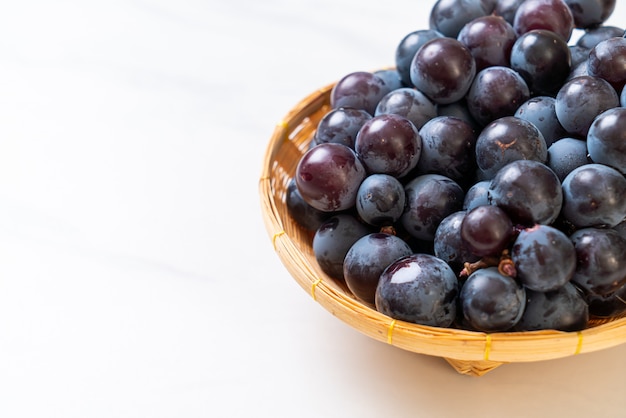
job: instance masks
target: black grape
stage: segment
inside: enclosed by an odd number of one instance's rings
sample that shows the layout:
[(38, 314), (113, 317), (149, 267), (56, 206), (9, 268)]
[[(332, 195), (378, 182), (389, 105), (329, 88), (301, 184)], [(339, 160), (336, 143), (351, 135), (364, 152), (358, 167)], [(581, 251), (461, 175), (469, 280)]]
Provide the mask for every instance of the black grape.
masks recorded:
[(386, 267), (398, 259), (412, 254), (412, 249), (405, 241), (394, 235), (378, 232), (363, 236), (352, 245), (345, 256), (343, 267), (344, 278), (347, 286), (354, 296), (368, 304), (374, 305), (376, 290), (380, 276)]
[(405, 196), (404, 186), (395, 177), (385, 174), (371, 174), (363, 180), (357, 192), (356, 205), (357, 212), (363, 221), (374, 226), (384, 226), (393, 225), (401, 216), (404, 210), (406, 197)]
[(449, 178), (438, 174), (424, 174), (414, 178), (405, 185), (406, 201), (406, 207), (400, 221), (406, 231), (414, 238), (433, 241), (439, 223), (447, 216), (461, 209), (464, 198), (464, 191), (456, 182)]
[(482, 257), (487, 256), (499, 256), (504, 249), (508, 247), (514, 232), (512, 221), (506, 213), (497, 206), (489, 205), (485, 206), (479, 206), (467, 212), (460, 226), (460, 234), (463, 241), (472, 254)]
[(485, 332), (502, 332), (513, 328), (519, 321), (523, 314), (526, 302), (526, 295), (525, 288), (517, 283), (514, 278), (501, 274), (495, 266), (477, 270), (468, 277), (462, 287), (459, 296), (459, 301), (462, 308), (462, 314), (467, 323), (474, 329)]
[(310, 205), (319, 210), (329, 212), (348, 209), (354, 206), (358, 188), (367, 174), (365, 168), (356, 154), (354, 150), (345, 145), (334, 143), (325, 143), (316, 146), (307, 151), (298, 162), (295, 175), (297, 187), (303, 199)]
[(438, 0), (431, 9), (429, 20), (431, 29), (436, 30), (447, 37), (456, 38), (464, 25), (475, 18), (489, 14), (491, 8), (483, 0)]
[(594, 226), (611, 227), (616, 225), (626, 218), (626, 179), (618, 170), (602, 164), (590, 163), (576, 168), (569, 173), (562, 182), (563, 198), (562, 216), (568, 221), (579, 228)]
[(563, 0), (526, 0), (519, 5), (514, 17), (513, 26), (519, 36), (532, 30), (539, 29), (543, 29), (551, 31), (559, 35), (563, 41), (568, 42), (572, 34), (575, 27), (574, 20), (571, 10)]
[(520, 5), (526, 0), (497, 0), (497, 2), (493, 12), (495, 15), (502, 16), (509, 24), (513, 25), (514, 21), (515, 14)]
[(366, 121), (372, 118), (372, 115), (362, 109), (348, 108), (332, 109), (324, 115), (318, 124), (313, 138), (314, 144), (329, 143), (340, 143), (354, 149), (354, 143), (358, 132)]
[(383, 97), (378, 104), (374, 115), (377, 116), (384, 114), (396, 114), (404, 117), (411, 121), (418, 130), (429, 120), (437, 115), (437, 109), (434, 103), (425, 95), (420, 91), (414, 88), (405, 87), (393, 90)]
[(332, 87), (330, 98), (330, 103), (332, 108), (348, 107), (361, 109), (373, 116), (377, 105), (381, 98), (388, 93), (391, 89), (382, 78), (371, 72), (365, 71), (355, 71), (344, 76)]
[(596, 26), (598, 27), (591, 28), (585, 31), (575, 44), (589, 51), (596, 46), (599, 42), (615, 37), (621, 37), (624, 33), (624, 29), (619, 27), (613, 26)]
[(506, 21), (503, 17), (494, 15), (488, 15), (475, 18), (463, 27), (458, 35), (457, 39), (465, 45), (470, 51), (476, 62), (476, 69), (479, 71), (490, 66), (509, 66), (511, 50), (517, 38), (517, 36), (511, 24)]
[(491, 181), (489, 180), (482, 180), (474, 183), (467, 191), (464, 198), (463, 210), (468, 211), (478, 206), (490, 205), (488, 192)]
[(457, 211), (444, 218), (437, 228), (434, 239), (434, 255), (447, 262), (457, 275), (464, 268), (464, 263), (468, 262), (472, 263), (478, 261), (480, 257), (473, 254), (462, 240), (460, 231), (461, 224), (467, 212), (465, 211)]
[(432, 29), (420, 29), (406, 34), (396, 47), (395, 56), (396, 69), (400, 75), (402, 81), (405, 86), (412, 86), (410, 75), (410, 69), (413, 58), (421, 46), (428, 41), (435, 38), (442, 38), (444, 35), (437, 31)]
[(514, 114), (514, 116), (531, 122), (541, 133), (548, 147), (557, 140), (566, 137), (567, 133), (560, 123), (557, 117), (555, 107), (556, 101), (554, 97), (548, 96), (535, 96), (520, 105)]
[(286, 199), (286, 205), (290, 215), (299, 225), (310, 231), (316, 231), (323, 222), (331, 216), (331, 213), (318, 210), (307, 203), (302, 197), (296, 186), (295, 178), (292, 178), (289, 182), (285, 199)]
[(567, 283), (563, 286), (550, 292), (542, 292), (526, 289), (526, 300), (525, 309), (520, 321), (515, 325), (515, 331), (557, 330), (568, 332), (579, 331), (585, 329), (588, 324), (590, 315), (590, 309), (582, 293), (572, 283)]
[(526, 288), (540, 292), (547, 292), (556, 290), (570, 281), (576, 269), (577, 263), (576, 252), (573, 244), (567, 235), (555, 227), (548, 225), (536, 225), (530, 228), (523, 229), (516, 238), (511, 251), (511, 256), (516, 268), (517, 277)]
[(577, 230), (570, 237), (575, 246), (578, 263), (576, 271), (571, 281), (580, 287), (587, 293), (603, 296), (607, 296), (616, 291), (626, 284), (626, 240), (613, 229), (589, 227)]
[(613, 37), (600, 42), (596, 46), (591, 49), (588, 60), (588, 71), (590, 75), (599, 77), (607, 81), (614, 87), (616, 91), (621, 91), (626, 81), (626, 38), (620, 37)]
[(382, 69), (374, 71), (373, 74), (379, 77), (384, 81), (388, 88), (388, 89), (392, 91), (401, 88), (406, 87), (401, 78), (400, 73), (396, 69), (392, 68), (385, 68), (387, 69)]
[(582, 29), (588, 29), (597, 27), (605, 22), (612, 14), (615, 8), (616, 0), (564, 0), (572, 12), (575, 26)]
[(456, 300), (458, 293), (458, 282), (454, 272), (444, 261), (434, 256), (426, 254), (413, 254), (395, 261), (384, 270), (380, 277), (375, 297), (375, 305), (378, 311), (392, 318), (424, 325), (442, 327), (449, 327), (453, 322), (456, 316)]
[(405, 176), (416, 166), (420, 156), (422, 142), (418, 130), (412, 122), (403, 116), (392, 114), (382, 114), (372, 118), (364, 124), (358, 133), (355, 142), (355, 150), (369, 174), (376, 173), (388, 174), (399, 178)]
[(559, 217), (563, 203), (563, 192), (560, 181), (554, 172), (544, 164), (533, 160), (518, 160), (508, 164), (501, 169), (492, 180), (489, 189), (489, 197), (491, 204), (495, 204), (505, 210), (513, 222), (529, 226), (537, 224), (551, 224)]
[(558, 140), (551, 145), (548, 149), (548, 160), (547, 164), (557, 175), (562, 182), (573, 169), (592, 162), (588, 159), (587, 145), (587, 141), (567, 137)]
[(604, 164), (614, 168), (626, 175), (626, 108), (622, 107), (617, 107), (609, 110), (602, 113), (595, 119), (590, 128), (587, 137), (587, 146), (590, 158), (595, 162)]

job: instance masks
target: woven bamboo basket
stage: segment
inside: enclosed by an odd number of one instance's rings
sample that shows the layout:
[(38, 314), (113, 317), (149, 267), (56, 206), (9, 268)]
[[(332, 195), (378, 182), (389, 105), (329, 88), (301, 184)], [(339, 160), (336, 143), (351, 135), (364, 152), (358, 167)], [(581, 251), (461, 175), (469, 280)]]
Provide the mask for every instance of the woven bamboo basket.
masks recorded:
[(327, 276), (318, 266), (311, 247), (312, 234), (301, 227), (289, 216), (285, 201), (286, 192), (289, 181), (295, 172), (298, 161), (307, 149), (319, 121), (330, 108), (330, 93), (334, 84), (330, 84), (302, 99), (276, 126), (265, 153), (259, 185), (262, 215), (272, 245), (283, 264), (299, 285), (321, 306), (353, 328), (374, 339), (411, 352), (443, 358), (458, 372), (463, 375), (480, 376), (503, 364), (517, 362), (533, 362), (561, 358), (606, 349), (626, 342), (626, 317), (606, 319), (592, 319), (587, 329), (577, 332), (544, 331), (488, 333), (424, 326), (392, 319), (361, 303), (354, 297), (344, 284)]

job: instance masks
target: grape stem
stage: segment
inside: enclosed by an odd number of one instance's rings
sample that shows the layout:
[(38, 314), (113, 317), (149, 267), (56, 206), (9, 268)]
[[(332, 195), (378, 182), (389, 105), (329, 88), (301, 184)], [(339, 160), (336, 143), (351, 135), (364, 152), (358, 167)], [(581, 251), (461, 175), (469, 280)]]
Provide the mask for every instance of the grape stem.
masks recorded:
[(487, 256), (473, 263), (467, 262), (464, 263), (464, 267), (460, 273), (460, 277), (467, 277), (479, 269), (497, 266), (500, 274), (515, 278), (516, 276), (516, 270), (515, 265), (511, 257), (508, 249), (505, 249), (500, 256)]

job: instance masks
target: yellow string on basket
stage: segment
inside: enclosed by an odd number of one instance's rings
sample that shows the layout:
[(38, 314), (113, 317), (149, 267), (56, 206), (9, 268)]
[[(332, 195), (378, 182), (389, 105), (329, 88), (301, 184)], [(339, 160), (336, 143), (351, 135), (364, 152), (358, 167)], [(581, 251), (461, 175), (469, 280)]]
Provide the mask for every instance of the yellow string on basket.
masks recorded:
[(485, 345), (484, 360), (487, 361), (489, 360), (489, 355), (490, 355), (492, 339), (490, 334), (486, 334)]
[(391, 345), (392, 343), (392, 341), (393, 331), (397, 320), (393, 319), (390, 324), (388, 329), (387, 338), (387, 343)]
[(289, 126), (287, 121), (283, 120), (282, 120), (277, 123), (277, 126), (286, 130), (287, 130)]
[(286, 231), (282, 230), (273, 235), (272, 239), (272, 243), (275, 251), (276, 251), (276, 239), (282, 235), (284, 235)]
[(312, 284), (311, 291), (311, 295), (314, 301), (316, 301), (316, 295), (315, 291), (318, 284), (321, 283), (322, 280), (318, 278), (318, 279), (313, 282)]
[(582, 350), (583, 340), (583, 336), (582, 332), (579, 331), (577, 334), (578, 338), (576, 349), (574, 355), (576, 355), (580, 354)]

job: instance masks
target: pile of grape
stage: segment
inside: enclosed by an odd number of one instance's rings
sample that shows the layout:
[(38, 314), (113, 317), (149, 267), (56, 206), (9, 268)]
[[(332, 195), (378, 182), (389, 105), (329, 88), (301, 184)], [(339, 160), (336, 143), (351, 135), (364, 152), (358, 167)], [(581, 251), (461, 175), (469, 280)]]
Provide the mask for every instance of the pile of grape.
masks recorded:
[(438, 0), (430, 11), (430, 27), (409, 33), (396, 45), (395, 66), (377, 71), (355, 71), (340, 78), (330, 93), (330, 110), (322, 117), (287, 189), (286, 204), (292, 218), (312, 233), (311, 245), (320, 268), (330, 277), (343, 282), (358, 300), (393, 318), (425, 325), (489, 332), (549, 329), (572, 331), (584, 329), (594, 317), (614, 317), (626, 313), (626, 54), (625, 29), (604, 24), (615, 8), (615, 0)]

